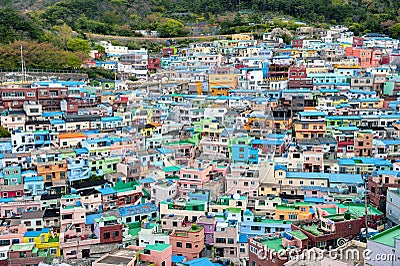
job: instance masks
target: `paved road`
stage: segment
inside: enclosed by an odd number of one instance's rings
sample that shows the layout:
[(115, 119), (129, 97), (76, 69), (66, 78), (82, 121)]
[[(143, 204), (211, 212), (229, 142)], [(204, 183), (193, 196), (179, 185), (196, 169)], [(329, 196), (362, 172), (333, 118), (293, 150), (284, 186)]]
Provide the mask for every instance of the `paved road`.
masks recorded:
[(170, 40), (174, 41), (175, 40), (185, 40), (190, 39), (188, 40), (208, 39), (225, 39), (229, 36), (233, 36), (231, 35), (218, 35), (196, 36), (179, 37), (169, 38), (147, 37), (129, 37), (123, 36), (105, 35), (89, 33), (86, 33), (86, 36), (91, 39), (98, 40), (105, 40), (109, 39), (113, 40), (130, 41), (147, 41), (164, 42)]

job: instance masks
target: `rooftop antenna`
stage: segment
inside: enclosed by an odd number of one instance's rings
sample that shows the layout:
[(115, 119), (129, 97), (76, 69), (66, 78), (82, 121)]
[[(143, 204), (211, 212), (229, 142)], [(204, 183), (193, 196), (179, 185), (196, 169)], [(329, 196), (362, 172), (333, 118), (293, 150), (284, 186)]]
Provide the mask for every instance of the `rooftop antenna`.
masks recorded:
[(20, 49), (21, 63), (22, 74), (22, 78), (23, 80), (21, 81), (25, 82), (26, 80), (26, 70), (25, 63), (23, 57), (23, 48), (21, 43)]

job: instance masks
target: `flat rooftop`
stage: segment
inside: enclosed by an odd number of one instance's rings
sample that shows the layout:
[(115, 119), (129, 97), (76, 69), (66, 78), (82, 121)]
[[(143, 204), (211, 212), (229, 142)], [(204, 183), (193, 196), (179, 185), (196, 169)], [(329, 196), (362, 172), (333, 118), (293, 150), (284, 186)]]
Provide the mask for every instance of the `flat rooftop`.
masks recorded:
[(393, 247), (395, 247), (395, 239), (400, 239), (400, 225), (399, 225), (384, 231), (368, 239), (378, 243)]

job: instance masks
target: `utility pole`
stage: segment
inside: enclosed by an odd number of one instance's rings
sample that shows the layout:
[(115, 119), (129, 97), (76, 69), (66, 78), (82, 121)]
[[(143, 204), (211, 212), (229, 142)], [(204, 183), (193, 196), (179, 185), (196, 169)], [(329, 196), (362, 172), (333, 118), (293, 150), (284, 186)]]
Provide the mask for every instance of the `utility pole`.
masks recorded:
[(368, 203), (368, 179), (366, 179), (365, 186), (365, 199), (364, 197), (365, 205), (365, 229), (366, 237), (365, 241), (367, 242), (368, 236), (368, 214), (369, 210)]

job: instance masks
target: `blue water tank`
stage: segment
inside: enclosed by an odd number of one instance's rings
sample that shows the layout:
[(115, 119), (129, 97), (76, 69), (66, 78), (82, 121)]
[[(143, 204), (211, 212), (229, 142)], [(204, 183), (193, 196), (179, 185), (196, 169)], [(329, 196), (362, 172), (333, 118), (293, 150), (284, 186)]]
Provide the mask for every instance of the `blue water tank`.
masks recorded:
[(82, 206), (82, 204), (80, 200), (77, 200), (76, 202), (76, 206)]

